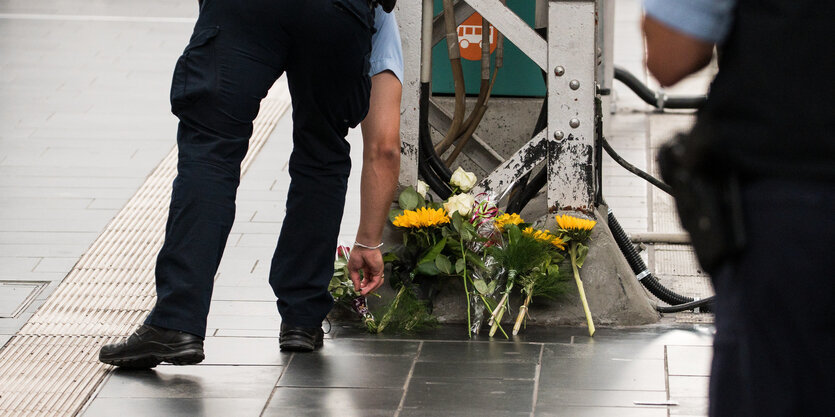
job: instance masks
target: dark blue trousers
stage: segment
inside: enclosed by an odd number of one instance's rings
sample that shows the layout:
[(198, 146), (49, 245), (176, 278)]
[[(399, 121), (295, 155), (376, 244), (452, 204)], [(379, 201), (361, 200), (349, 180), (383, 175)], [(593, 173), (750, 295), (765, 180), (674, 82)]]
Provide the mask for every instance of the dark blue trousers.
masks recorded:
[(374, 17), (366, 0), (204, 0), (190, 42), (175, 66), (171, 95), (172, 112), (180, 118), (178, 133), (178, 172), (173, 188), (164, 244), (158, 256), (156, 268), (157, 303), (145, 323), (204, 336), (214, 279), (235, 215), (235, 199), (240, 177), (240, 164), (245, 155), (260, 102), (276, 79), (286, 72), (293, 108), (293, 149), (289, 166), (291, 178), (285, 217), (270, 271), (270, 283), (278, 299), (278, 309), (285, 324), (317, 328), (333, 305), (327, 287), (333, 271), (333, 256), (341, 220), (350, 168), (349, 145), (344, 139), (349, 128), (357, 125), (367, 113), (370, 88), (368, 66)]
[(712, 417), (816, 416), (831, 415), (832, 406), (829, 400), (835, 391), (835, 253), (835, 184), (796, 181), (765, 180), (745, 185), (743, 196), (746, 232), (749, 243), (741, 256), (718, 273), (714, 279), (716, 294), (716, 332), (710, 387), (710, 413)]

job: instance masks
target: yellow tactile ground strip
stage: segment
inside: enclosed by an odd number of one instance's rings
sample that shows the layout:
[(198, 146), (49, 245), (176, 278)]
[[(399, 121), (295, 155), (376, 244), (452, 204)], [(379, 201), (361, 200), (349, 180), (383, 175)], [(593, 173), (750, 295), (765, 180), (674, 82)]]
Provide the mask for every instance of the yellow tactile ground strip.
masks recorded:
[[(176, 174), (177, 148), (170, 152), (77, 263), (47, 301), (0, 353), (0, 416), (73, 416), (78, 412), (112, 367), (97, 362), (98, 348), (129, 334), (140, 323), (154, 305), (154, 265), (156, 254), (162, 244), (172, 182)], [(282, 116), (291, 105), (285, 83), (278, 83), (262, 102), (259, 115), (255, 121), (248, 154), (242, 164), (242, 174), (246, 171)]]

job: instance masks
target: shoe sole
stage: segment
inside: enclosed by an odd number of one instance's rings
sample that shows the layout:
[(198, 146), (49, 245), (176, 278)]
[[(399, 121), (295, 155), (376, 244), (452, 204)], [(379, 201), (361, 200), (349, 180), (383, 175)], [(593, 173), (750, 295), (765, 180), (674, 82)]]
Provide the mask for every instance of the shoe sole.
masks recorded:
[(128, 357), (106, 358), (99, 357), (100, 362), (127, 369), (151, 369), (164, 362), (176, 365), (193, 365), (201, 362), (206, 358), (202, 350), (186, 350), (182, 352), (158, 354), (146, 354)]
[(296, 340), (286, 341), (280, 344), (280, 350), (283, 352), (311, 352), (323, 346), (323, 342), (319, 341), (314, 344), (308, 343), (302, 341)]

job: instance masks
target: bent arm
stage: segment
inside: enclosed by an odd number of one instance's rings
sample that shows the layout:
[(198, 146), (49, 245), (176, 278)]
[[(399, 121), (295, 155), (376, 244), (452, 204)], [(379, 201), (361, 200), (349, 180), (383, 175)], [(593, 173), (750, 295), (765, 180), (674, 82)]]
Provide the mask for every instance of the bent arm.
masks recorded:
[(382, 233), (396, 189), (400, 165), (400, 104), (402, 87), (397, 77), (391, 71), (384, 71), (372, 77), (372, 83), (369, 112), (361, 125), (363, 137), (363, 161), (361, 183), (361, 209), (360, 222), (356, 240), (360, 243), (370, 246), (377, 245), (381, 240)]

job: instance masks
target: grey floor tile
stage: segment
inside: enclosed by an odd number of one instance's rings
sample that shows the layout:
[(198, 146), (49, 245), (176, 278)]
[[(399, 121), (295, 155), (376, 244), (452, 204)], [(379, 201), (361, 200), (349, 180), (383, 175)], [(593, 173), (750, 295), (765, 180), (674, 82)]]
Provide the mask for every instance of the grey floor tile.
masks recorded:
[(709, 381), (709, 377), (705, 376), (671, 376), (669, 378), (669, 388), (670, 398), (675, 399), (681, 397), (702, 397), (704, 398), (708, 396)]
[(669, 375), (688, 376), (709, 376), (713, 351), (711, 346), (685, 346), (667, 345), (667, 351), (668, 371)]
[(265, 400), (259, 399), (231, 398), (106, 398), (98, 397), (92, 401), (85, 413), (81, 415), (85, 417), (144, 417), (155, 416), (178, 417), (258, 417), (263, 409)]
[[(295, 354), (278, 382), (279, 387), (335, 387), (358, 388), (402, 388), (409, 373), (413, 360), (407, 357), (387, 356), (383, 357), (344, 355), (332, 356), (315, 354)], [(327, 342), (323, 351), (328, 349)]]
[(541, 345), (537, 344), (523, 343), (488, 342), (425, 342), (418, 360), (429, 362), (483, 362), (506, 363), (535, 363), (539, 361)]
[(459, 362), (417, 362), (413, 374), (414, 378), (443, 378), (466, 379), (470, 378), (481, 379), (525, 379), (534, 380), (536, 371), (536, 363), (532, 362), (517, 362), (513, 363), (503, 362), (476, 362), (467, 360)]
[[(219, 279), (214, 288), (212, 297), (213, 301), (213, 307), (216, 302), (227, 300), (234, 301), (270, 301), (274, 311), (277, 311), (275, 303), (276, 298), (270, 286), (265, 283), (261, 286), (241, 286), (219, 285), (226, 282)], [(264, 282), (266, 279), (262, 279)]]
[[(37, 257), (19, 257), (4, 255), (6, 256), (0, 256), (0, 271), (8, 273), (20, 273), (33, 271), (43, 258)], [(11, 243), (10, 238), (9, 240), (2, 234), (0, 234), (0, 243)]]
[(620, 341), (608, 340), (591, 343), (563, 344), (546, 344), (543, 353), (543, 360), (549, 360), (553, 358), (574, 358), (578, 359), (594, 357), (600, 359), (651, 359), (664, 360), (664, 346), (650, 343), (638, 343), (634, 341)]
[(457, 379), (411, 378), (403, 408), (410, 408), (420, 410), (436, 410), (436, 412), (470, 412), (477, 416), (483, 410), (495, 412), (531, 412), (534, 382), (529, 380)]
[[(219, 337), (245, 337), (273, 338), (278, 337), (278, 331), (274, 330), (264, 330), (242, 329), (226, 329), (208, 328), (207, 334), (213, 335)], [(328, 335), (324, 336), (327, 340)]]
[(274, 391), (269, 403), (265, 409), (264, 416), (291, 416), (299, 415), (322, 416), (391, 416), (395, 414), (402, 396), (402, 389), (333, 388), (306, 388), (278, 387)]
[(276, 303), (273, 301), (252, 301), (230, 300), (213, 300), (210, 309), (210, 315), (238, 315), (261, 316), (277, 316), (278, 314)]
[(207, 327), (215, 329), (265, 330), (270, 330), (279, 331), (281, 320), (277, 312), (275, 315), (267, 316), (252, 316), (244, 314), (230, 315), (221, 315), (211, 314), (208, 316)]
[(645, 402), (659, 402), (667, 400), (667, 394), (665, 390), (655, 391), (628, 391), (594, 390), (554, 389), (546, 384), (540, 384), (537, 400), (537, 411), (553, 410), (568, 406), (599, 407), (636, 407), (634, 401)]
[(286, 365), (290, 355), (279, 351), (278, 335), (274, 334), (270, 338), (259, 337), (207, 337), (204, 342), (204, 349), (206, 357), (201, 365)]
[(353, 409), (343, 409), (339, 410), (329, 409), (316, 409), (312, 410), (292, 409), (266, 409), (261, 417), (284, 417), (288, 416), (299, 417), (391, 417), (396, 415), (396, 410)]
[(653, 391), (666, 389), (664, 361), (652, 359), (626, 359), (596, 358), (556, 358), (549, 360), (543, 359), (540, 375), (540, 384), (545, 387), (552, 387), (560, 389), (621, 390), (640, 390)]
[(531, 413), (529, 412), (517, 412), (490, 410), (478, 410), (475, 414), (471, 411), (455, 411), (445, 410), (441, 411), (434, 409), (429, 409), (407, 408), (405, 406), (399, 415), (401, 417), (435, 417), (439, 416), (452, 417), (529, 417)]
[(98, 395), (99, 398), (238, 398), (263, 399), (264, 404), (284, 367), (277, 366), (158, 366), (152, 370), (142, 371), (115, 370), (104, 384)]
[(72, 270), (73, 266), (78, 262), (78, 258), (68, 258), (46, 257), (41, 261), (33, 271), (34, 272), (60, 272), (67, 273)]
[(384, 357), (392, 356), (413, 359), (417, 353), (419, 342), (405, 341), (373, 340), (354, 339), (334, 338), (333, 341), (327, 344), (327, 349), (320, 350), (319, 355), (326, 356), (356, 356), (373, 357), (377, 356)]
[(670, 416), (702, 416), (706, 417), (708, 414), (709, 403), (708, 398), (702, 397), (678, 397), (673, 399), (678, 403), (678, 406), (670, 407)]
[(534, 414), (535, 417), (668, 417), (667, 407), (645, 408), (604, 407), (575, 407), (563, 407), (557, 410), (537, 410)]

